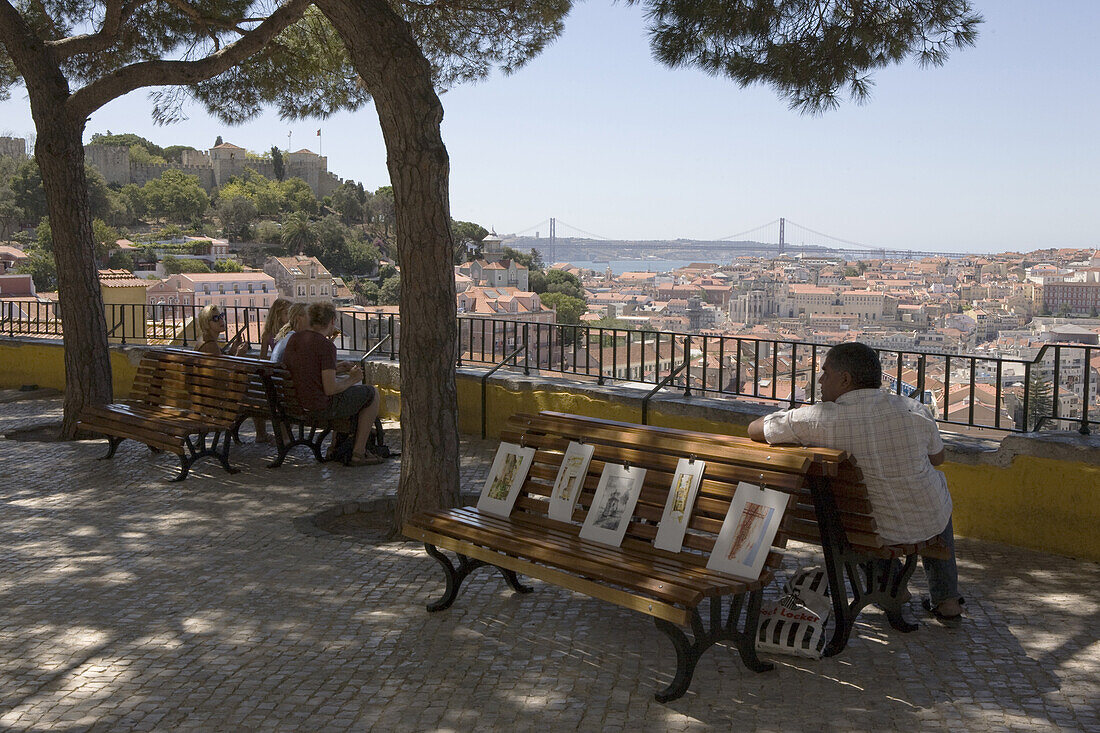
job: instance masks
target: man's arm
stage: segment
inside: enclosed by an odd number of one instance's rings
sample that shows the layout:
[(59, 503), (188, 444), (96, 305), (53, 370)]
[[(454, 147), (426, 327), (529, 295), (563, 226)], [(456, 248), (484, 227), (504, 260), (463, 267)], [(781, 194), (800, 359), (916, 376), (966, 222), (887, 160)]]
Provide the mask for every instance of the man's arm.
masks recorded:
[(945, 457), (945, 450), (941, 449), (938, 453), (932, 454), (928, 456), (929, 460), (933, 466), (938, 466), (944, 463)]
[(362, 370), (356, 364), (343, 376), (338, 379), (336, 373), (336, 369), (326, 369), (321, 371), (322, 385), (326, 395), (331, 396), (344, 391), (355, 384), (359, 383), (362, 378)]
[(753, 440), (759, 442), (767, 442), (764, 429), (764, 422), (765, 418), (761, 417), (753, 421), (748, 427), (748, 437)]

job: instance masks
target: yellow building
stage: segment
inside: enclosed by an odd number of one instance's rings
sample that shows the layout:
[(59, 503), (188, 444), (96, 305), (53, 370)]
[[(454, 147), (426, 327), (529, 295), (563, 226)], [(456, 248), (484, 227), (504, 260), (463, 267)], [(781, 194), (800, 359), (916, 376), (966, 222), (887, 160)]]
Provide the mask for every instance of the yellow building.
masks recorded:
[(109, 340), (112, 343), (146, 343), (146, 319), (145, 315), (146, 291), (149, 281), (135, 277), (129, 270), (98, 270), (99, 279)]

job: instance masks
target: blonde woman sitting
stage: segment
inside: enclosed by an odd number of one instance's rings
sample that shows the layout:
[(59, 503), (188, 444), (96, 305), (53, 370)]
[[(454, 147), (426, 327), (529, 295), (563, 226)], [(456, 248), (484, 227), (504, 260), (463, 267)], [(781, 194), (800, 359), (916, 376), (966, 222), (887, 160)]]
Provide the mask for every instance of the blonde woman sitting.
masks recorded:
[(275, 342), (270, 355), (270, 361), (278, 363), (283, 362), (283, 355), (290, 338), (295, 332), (305, 330), (309, 326), (307, 313), (308, 303), (293, 303), (288, 309), (285, 322), (276, 335)]
[[(288, 312), (292, 304), (289, 299), (278, 297), (270, 306), (265, 320), (260, 339), (260, 351), (259, 358), (268, 359), (276, 343), (276, 335), (287, 322)], [(266, 428), (266, 420), (257, 417), (253, 419), (256, 427), (256, 443), (270, 443), (272, 439)]]
[(198, 327), (203, 339), (201, 343), (197, 345), (195, 350), (209, 355), (220, 356), (224, 355), (237, 356), (245, 354), (248, 350), (248, 345), (237, 335), (223, 347), (219, 345), (220, 338), (227, 330), (226, 315), (224, 309), (214, 304), (209, 304), (203, 308), (197, 319)]

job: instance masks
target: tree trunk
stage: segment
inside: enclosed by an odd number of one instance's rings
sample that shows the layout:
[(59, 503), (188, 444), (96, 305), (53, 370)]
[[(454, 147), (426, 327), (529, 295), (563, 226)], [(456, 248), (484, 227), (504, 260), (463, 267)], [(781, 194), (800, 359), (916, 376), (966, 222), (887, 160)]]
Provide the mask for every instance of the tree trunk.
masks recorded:
[(397, 247), (401, 264), (400, 335), (402, 442), (402, 466), (394, 528), (399, 530), (405, 518), (417, 512), (456, 506), (459, 496), (457, 409), (454, 358), (457, 336), (454, 272), (451, 263), (453, 247), (449, 210), (449, 161), (440, 131), (443, 109), (432, 83), (430, 67), (404, 20), (383, 0), (320, 0), (317, 4), (342, 36), (354, 65), (374, 99), (387, 149), (388, 165), (395, 198)]
[(104, 312), (96, 267), (84, 161), (82, 137), (85, 120), (69, 120), (64, 105), (67, 89), (35, 90), (27, 85), (37, 132), (35, 151), (47, 202), (58, 278), (59, 306), (64, 336), (65, 390), (62, 438), (75, 438), (77, 415), (85, 405), (109, 403), (112, 398), (112, 381)]

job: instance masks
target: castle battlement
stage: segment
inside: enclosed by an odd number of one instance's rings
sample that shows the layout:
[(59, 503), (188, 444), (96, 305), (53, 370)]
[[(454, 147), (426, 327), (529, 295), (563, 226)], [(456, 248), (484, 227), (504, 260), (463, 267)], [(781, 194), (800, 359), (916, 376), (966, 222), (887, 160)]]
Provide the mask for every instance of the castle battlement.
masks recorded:
[(0, 137), (0, 157), (10, 157), (19, 160), (27, 159), (27, 148), (26, 139), (22, 138), (4, 137)]
[[(209, 193), (235, 176), (243, 175), (249, 168), (269, 178), (275, 178), (274, 165), (271, 161), (249, 157), (246, 149), (226, 142), (207, 151), (182, 150), (182, 164), (146, 164), (133, 162), (128, 147), (111, 145), (85, 145), (85, 160), (97, 169), (109, 183), (121, 185), (133, 184), (140, 185), (157, 178), (168, 170), (179, 170), (198, 177), (201, 185)], [(301, 150), (284, 154), (285, 176), (302, 178), (318, 198), (327, 195), (340, 185), (341, 180), (327, 170), (327, 157), (317, 155), (307, 150)]]

